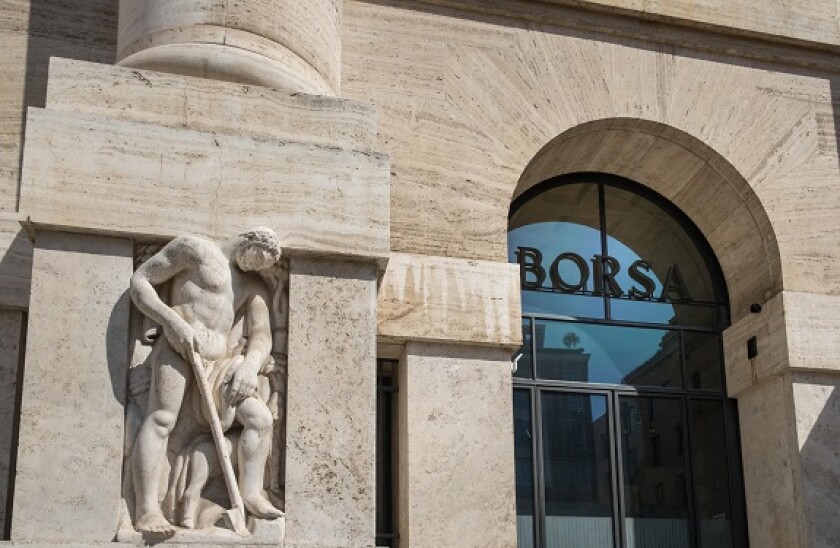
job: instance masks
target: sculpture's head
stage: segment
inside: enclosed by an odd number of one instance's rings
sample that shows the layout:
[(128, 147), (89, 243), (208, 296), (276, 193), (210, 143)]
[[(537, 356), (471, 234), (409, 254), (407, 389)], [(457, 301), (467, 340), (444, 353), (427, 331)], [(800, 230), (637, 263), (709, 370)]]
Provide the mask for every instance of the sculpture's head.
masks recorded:
[(244, 271), (255, 271), (264, 270), (275, 265), (282, 255), (282, 250), (279, 238), (273, 230), (262, 227), (257, 227), (239, 235), (237, 244), (233, 252), (233, 258), (240, 269)]

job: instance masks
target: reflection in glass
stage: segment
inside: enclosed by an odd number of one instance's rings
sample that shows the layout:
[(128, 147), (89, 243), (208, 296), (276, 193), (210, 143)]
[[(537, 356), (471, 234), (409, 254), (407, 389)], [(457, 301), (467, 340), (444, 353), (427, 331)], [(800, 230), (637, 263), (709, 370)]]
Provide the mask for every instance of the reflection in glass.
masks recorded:
[(545, 513), (545, 534), (547, 546), (585, 546), (590, 548), (613, 547), (611, 470), (609, 444), (600, 441), (608, 438), (610, 428), (607, 410), (607, 398), (603, 395), (551, 392), (541, 392)]
[(620, 397), (619, 418), (620, 423), (625, 503), (625, 539), (627, 548), (670, 547), (689, 547), (689, 530), (686, 481), (686, 472), (681, 399), (654, 397)]
[(686, 377), (689, 388), (694, 389), (712, 390), (719, 392), (723, 391), (723, 387), (720, 334), (696, 333), (686, 332), (684, 336), (686, 369)]
[(605, 310), (603, 297), (586, 295), (557, 293), (557, 292), (522, 290), (522, 308), (524, 313), (558, 315), (570, 319), (586, 318), (591, 319), (605, 319)]
[[(523, 311), (530, 313), (562, 314), (569, 317), (601, 318), (605, 316), (603, 299), (579, 296), (584, 293), (591, 293), (594, 287), (591, 262), (593, 256), (601, 254), (600, 219), (598, 205), (598, 186), (589, 184), (570, 184), (548, 190), (516, 211), (509, 220), (508, 246), (510, 262), (519, 263), (523, 292)], [(567, 253), (575, 254), (577, 262), (567, 259), (560, 260), (552, 267), (558, 257)], [(559, 288), (579, 287), (577, 291), (562, 293)]]
[(522, 355), (517, 364), (517, 369), (514, 375), (516, 377), (533, 379), (533, 367), (531, 319), (527, 318), (523, 318), (522, 322), (523, 336), (523, 345), (520, 350)]
[(513, 398), (514, 414), (515, 467), (516, 489), (516, 503), (518, 548), (533, 548), (535, 543), (533, 454), (533, 439), (531, 415), (531, 398), (529, 390), (515, 389)]
[(537, 377), (542, 379), (597, 383), (624, 384), (641, 386), (682, 387), (682, 375), (679, 351), (679, 333), (675, 331), (567, 322), (548, 320), (536, 320)]
[(692, 450), (692, 460), (697, 506), (696, 512), (699, 523), (700, 548), (729, 548), (733, 547), (732, 536), (732, 524), (724, 433), (723, 402), (718, 400), (694, 400), (691, 404)]
[[(605, 186), (605, 216), (608, 236), (607, 253), (617, 259), (623, 266), (616, 280), (622, 288), (645, 290), (643, 278), (652, 282), (651, 297), (671, 301), (686, 300), (708, 302), (716, 302), (716, 295), (707, 265), (694, 240), (680, 224), (667, 211), (640, 195), (617, 187)], [(631, 273), (631, 265), (641, 259), (649, 269), (639, 266), (634, 277)]]

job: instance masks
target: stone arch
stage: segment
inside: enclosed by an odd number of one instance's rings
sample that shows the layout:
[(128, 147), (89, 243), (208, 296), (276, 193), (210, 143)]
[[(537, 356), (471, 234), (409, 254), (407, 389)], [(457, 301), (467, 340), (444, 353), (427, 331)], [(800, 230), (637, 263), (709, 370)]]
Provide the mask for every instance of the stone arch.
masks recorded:
[(552, 177), (575, 172), (602, 172), (622, 176), (644, 185), (660, 194), (681, 209), (703, 233), (720, 263), (728, 288), (733, 325), (748, 314), (752, 303), (763, 304), (781, 291), (783, 286), (780, 254), (774, 231), (764, 207), (747, 181), (726, 159), (698, 139), (682, 131), (658, 122), (627, 118), (612, 118), (583, 123), (564, 132), (545, 145), (526, 166), (511, 198), (515, 199), (529, 188)]

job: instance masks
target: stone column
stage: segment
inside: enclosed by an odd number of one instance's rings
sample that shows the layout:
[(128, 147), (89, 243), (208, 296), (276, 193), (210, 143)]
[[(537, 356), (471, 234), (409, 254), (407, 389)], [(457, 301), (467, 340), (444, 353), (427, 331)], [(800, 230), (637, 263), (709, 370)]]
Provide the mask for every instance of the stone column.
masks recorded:
[(79, 542), (111, 541), (116, 530), (121, 484), (125, 395), (127, 378), (129, 300), (126, 283), (133, 271), (132, 241), (127, 239), (40, 231), (36, 234), (21, 415), (14, 504), (11, 535), (13, 541), (65, 541), (69, 539)]
[(147, 69), (276, 88), (312, 94), (335, 96), (339, 94), (341, 54), (340, 29), (342, 0), (158, 0), (121, 0), (119, 13), (118, 64), (127, 67)]
[[(840, 538), (840, 523), (835, 517), (840, 511), (840, 355), (840, 319), (830, 312), (840, 307), (840, 296), (783, 291), (765, 303), (762, 312), (745, 317), (724, 332), (728, 394), (738, 400), (750, 540), (752, 546), (792, 547), (835, 546)], [(750, 337), (756, 337), (758, 354), (750, 359), (745, 348)]]
[(379, 342), (404, 347), (398, 369), (397, 469), (400, 546), (415, 548), (436, 548), (444, 546), (479, 546), (489, 548), (516, 548), (515, 485), (511, 372), (511, 355), (522, 343), (518, 266), (512, 264), (454, 258), (392, 253), (378, 296)]
[(486, 548), (516, 548), (516, 534), (511, 371), (511, 351), (500, 348), (410, 342), (406, 346), (399, 368), (398, 386), (399, 430), (399, 517), (401, 542), (412, 548), (436, 548), (444, 546), (480, 546)]
[(352, 548), (373, 546), (375, 533), (376, 279), (376, 265), (339, 260), (315, 259), (292, 256), (290, 267), (286, 484), (286, 547)]

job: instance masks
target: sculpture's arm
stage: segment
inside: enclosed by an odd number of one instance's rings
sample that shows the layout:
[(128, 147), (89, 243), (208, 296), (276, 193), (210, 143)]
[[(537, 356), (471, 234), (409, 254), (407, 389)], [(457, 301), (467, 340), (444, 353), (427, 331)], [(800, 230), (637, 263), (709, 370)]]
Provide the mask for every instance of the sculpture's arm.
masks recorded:
[(233, 403), (237, 404), (253, 394), (257, 385), (257, 377), (272, 349), (272, 339), (270, 319), (269, 298), (267, 292), (261, 283), (254, 283), (253, 296), (246, 302), (246, 319), (248, 327), (248, 336), (244, 362), (235, 371), (231, 380), (230, 393)]
[(137, 308), (145, 315), (162, 326), (165, 335), (174, 348), (184, 356), (192, 344), (192, 330), (178, 313), (161, 300), (154, 286), (165, 283), (193, 264), (196, 257), (195, 251), (187, 238), (176, 238), (138, 268), (132, 276), (130, 284), (130, 295)]

